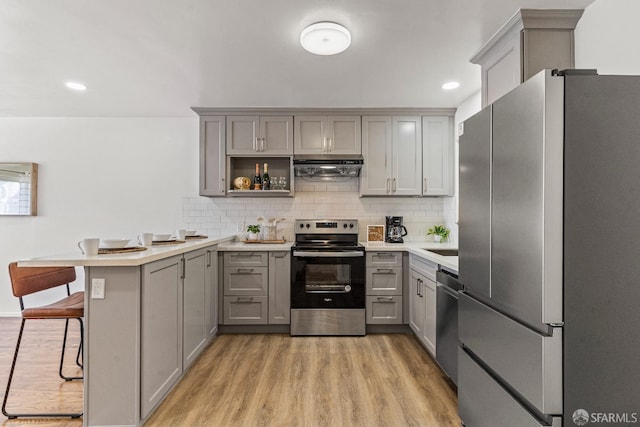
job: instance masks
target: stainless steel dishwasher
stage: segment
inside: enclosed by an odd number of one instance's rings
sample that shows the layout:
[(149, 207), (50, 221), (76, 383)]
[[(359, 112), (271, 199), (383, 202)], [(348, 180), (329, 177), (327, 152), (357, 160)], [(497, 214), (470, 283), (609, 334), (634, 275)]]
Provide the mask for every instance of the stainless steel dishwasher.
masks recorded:
[(457, 385), (457, 375), (458, 369), (457, 362), (459, 341), (458, 340), (458, 294), (463, 288), (462, 284), (458, 281), (458, 275), (441, 267), (436, 276), (437, 280), (436, 301), (437, 312), (436, 325), (436, 360), (441, 367), (453, 382)]

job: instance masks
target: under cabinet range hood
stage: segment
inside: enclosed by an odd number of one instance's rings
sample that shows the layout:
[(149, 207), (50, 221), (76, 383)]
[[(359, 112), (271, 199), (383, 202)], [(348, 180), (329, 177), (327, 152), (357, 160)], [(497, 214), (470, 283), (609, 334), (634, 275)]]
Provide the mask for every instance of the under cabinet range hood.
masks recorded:
[(293, 158), (295, 176), (312, 181), (340, 181), (359, 177), (362, 166), (364, 162), (363, 156), (359, 155), (298, 155)]

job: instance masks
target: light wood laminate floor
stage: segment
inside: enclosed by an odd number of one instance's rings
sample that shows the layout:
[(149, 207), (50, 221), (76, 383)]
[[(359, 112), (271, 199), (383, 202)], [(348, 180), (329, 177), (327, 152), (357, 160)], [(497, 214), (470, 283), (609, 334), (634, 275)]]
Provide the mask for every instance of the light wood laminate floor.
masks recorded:
[[(460, 426), (455, 393), (441, 371), (411, 334), (372, 334), (365, 337), (292, 337), (285, 335), (221, 335), (214, 340), (144, 426), (419, 426), (431, 427)], [(45, 405), (55, 410), (59, 407), (73, 410), (82, 407), (82, 381), (64, 382), (57, 377), (57, 364), (63, 325), (62, 321), (39, 321), (27, 326), (19, 363), (26, 367), (16, 372), (16, 390), (12, 392), (9, 408), (42, 408), (41, 401), (53, 396)], [(0, 389), (4, 392), (20, 320), (2, 318), (0, 322)], [(29, 419), (8, 420), (0, 417), (3, 426), (82, 426), (81, 420)], [(73, 373), (72, 350), (69, 354), (69, 369)], [(73, 339), (77, 340), (77, 325), (73, 325)]]

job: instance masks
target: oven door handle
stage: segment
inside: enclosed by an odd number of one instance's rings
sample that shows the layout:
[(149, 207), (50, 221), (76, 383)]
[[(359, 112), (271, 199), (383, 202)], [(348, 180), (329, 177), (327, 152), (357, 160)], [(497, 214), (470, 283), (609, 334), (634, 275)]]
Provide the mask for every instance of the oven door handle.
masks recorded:
[(365, 252), (361, 251), (339, 251), (335, 252), (323, 251), (293, 251), (293, 257), (315, 257), (324, 258), (353, 257), (363, 257)]

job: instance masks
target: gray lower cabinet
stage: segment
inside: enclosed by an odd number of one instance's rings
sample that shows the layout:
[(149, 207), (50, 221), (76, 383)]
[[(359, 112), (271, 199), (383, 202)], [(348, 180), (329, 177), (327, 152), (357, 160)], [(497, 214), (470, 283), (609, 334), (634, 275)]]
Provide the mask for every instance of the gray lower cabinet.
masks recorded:
[(290, 324), (290, 251), (238, 251), (236, 252), (225, 252), (223, 256), (223, 289), (222, 320), (224, 325), (253, 325), (276, 324)]
[(140, 371), (141, 418), (145, 419), (162, 400), (182, 374), (202, 352), (211, 336), (217, 332), (217, 267), (215, 263), (216, 245), (176, 256), (149, 263), (142, 266), (140, 351), (141, 355)]
[(290, 281), (290, 269), (291, 255), (290, 251), (283, 251), (281, 252), (269, 252), (269, 297), (268, 310), (269, 324), (290, 324), (290, 290), (291, 286)]
[(438, 266), (434, 263), (423, 258), (411, 254), (410, 259), (409, 308), (410, 310), (409, 319), (409, 325), (423, 346), (435, 357), (436, 351), (436, 286), (435, 279)]
[(366, 324), (403, 324), (403, 273), (402, 252), (366, 251), (366, 290), (367, 294), (366, 301)]
[(180, 255), (146, 264), (142, 267), (141, 318), (141, 360), (140, 364), (141, 374), (141, 418), (147, 417), (157, 404), (159, 404), (181, 375), (183, 367), (182, 360), (183, 356), (182, 345), (182, 261), (183, 257)]

